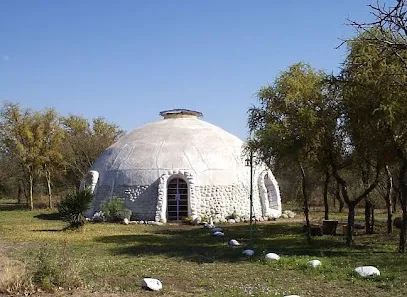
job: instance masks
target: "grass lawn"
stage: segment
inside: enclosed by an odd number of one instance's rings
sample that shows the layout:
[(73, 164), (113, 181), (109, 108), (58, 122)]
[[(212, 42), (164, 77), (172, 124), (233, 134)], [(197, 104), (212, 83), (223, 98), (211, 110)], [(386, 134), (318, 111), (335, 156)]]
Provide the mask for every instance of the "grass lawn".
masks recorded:
[[(106, 223), (90, 223), (80, 232), (60, 231), (66, 224), (58, 219), (53, 212), (44, 210), (30, 212), (12, 209), (0, 212), (0, 242), (6, 249), (9, 257), (23, 261), (29, 266), (38, 260), (38, 255), (62, 255), (74, 263), (85, 287), (73, 293), (65, 290), (54, 295), (111, 296), (281, 296), (295, 294), (302, 296), (407, 296), (407, 257), (397, 254), (397, 232), (392, 235), (384, 234), (384, 219), (377, 215), (377, 235), (355, 235), (355, 246), (351, 249), (346, 247), (342, 236), (329, 236), (315, 237), (309, 245), (301, 234), (302, 216), (298, 215), (296, 219), (259, 223), (255, 225), (253, 241), (256, 254), (251, 259), (241, 255), (243, 248), (229, 248), (226, 241), (233, 238), (248, 245), (249, 231), (247, 224), (224, 225), (225, 240), (211, 237), (208, 230), (198, 226), (176, 225), (155, 226), (145, 225), (126, 225)], [(354, 275), (353, 269), (361, 265), (375, 265), (381, 272), (381, 277), (362, 279)], [(151, 292), (139, 288), (143, 277), (159, 278), (163, 284), (163, 291)], [(276, 252), (282, 257), (279, 262), (266, 262), (263, 255), (268, 252)], [(308, 266), (307, 261), (318, 258), (322, 263), (322, 267), (315, 269)], [(314, 219), (321, 217), (320, 213), (314, 214)], [(338, 218), (344, 221), (344, 216), (338, 214)]]

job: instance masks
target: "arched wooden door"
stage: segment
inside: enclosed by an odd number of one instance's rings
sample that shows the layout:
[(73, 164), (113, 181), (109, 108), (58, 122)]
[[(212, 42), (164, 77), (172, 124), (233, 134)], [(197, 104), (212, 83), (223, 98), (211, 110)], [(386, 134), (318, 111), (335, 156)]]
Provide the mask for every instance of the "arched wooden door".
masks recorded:
[(169, 181), (167, 188), (167, 220), (172, 221), (179, 221), (184, 217), (188, 217), (188, 186), (186, 182), (182, 179), (178, 178), (174, 178)]

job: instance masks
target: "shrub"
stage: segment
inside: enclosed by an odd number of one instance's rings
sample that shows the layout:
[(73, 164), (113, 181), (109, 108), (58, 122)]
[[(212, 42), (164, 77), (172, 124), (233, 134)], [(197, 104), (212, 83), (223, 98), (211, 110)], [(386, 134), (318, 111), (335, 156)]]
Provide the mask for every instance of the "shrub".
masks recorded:
[(228, 216), (227, 215), (227, 219), (235, 219), (239, 218), (239, 216), (236, 212), (235, 209), (232, 214)]
[(182, 217), (181, 219), (182, 223), (186, 224), (193, 225), (193, 221), (192, 217)]
[(113, 196), (112, 198), (108, 200), (101, 203), (101, 209), (106, 219), (111, 221), (115, 221), (119, 220), (118, 217), (118, 213), (123, 210), (124, 210), (125, 207), (123, 199), (122, 199), (117, 196)]
[(68, 229), (76, 229), (80, 228), (85, 224), (86, 220), (85, 213), (90, 206), (91, 202), (92, 202), (93, 196), (90, 189), (88, 188), (81, 190), (76, 190), (68, 194), (66, 198), (59, 204), (57, 208), (59, 213), (63, 219), (69, 223)]
[(122, 220), (126, 219), (130, 221), (132, 216), (132, 211), (130, 209), (124, 208), (125, 209), (121, 210), (118, 211), (116, 216), (117, 220), (124, 221)]

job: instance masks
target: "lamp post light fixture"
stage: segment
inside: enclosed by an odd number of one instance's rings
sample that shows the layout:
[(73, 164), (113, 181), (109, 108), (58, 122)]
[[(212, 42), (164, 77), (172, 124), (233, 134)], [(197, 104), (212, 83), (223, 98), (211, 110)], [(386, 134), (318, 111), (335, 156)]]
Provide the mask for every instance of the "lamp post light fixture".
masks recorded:
[(250, 217), (249, 219), (250, 235), (250, 246), (252, 246), (253, 232), (252, 223), (253, 216), (252, 212), (253, 208), (253, 152), (254, 151), (250, 150), (250, 156), (245, 161), (245, 165), (249, 167), (250, 167), (250, 194), (249, 198), (250, 202), (250, 209), (249, 213)]

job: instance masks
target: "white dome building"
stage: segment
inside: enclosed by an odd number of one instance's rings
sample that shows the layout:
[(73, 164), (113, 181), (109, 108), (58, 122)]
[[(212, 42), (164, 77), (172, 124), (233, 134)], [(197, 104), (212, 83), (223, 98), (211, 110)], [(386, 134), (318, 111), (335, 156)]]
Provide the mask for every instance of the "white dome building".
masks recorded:
[[(180, 220), (184, 217), (200, 218), (205, 217), (220, 220), (234, 213), (242, 217), (249, 218), (250, 204), (250, 167), (245, 166), (245, 157), (242, 151), (243, 143), (240, 139), (216, 126), (199, 119), (201, 113), (183, 109), (160, 112), (164, 119), (143, 126), (134, 130), (122, 137), (107, 149), (96, 161), (82, 184), (92, 186), (95, 197), (89, 215), (98, 211), (101, 202), (116, 196), (123, 198), (126, 205), (138, 220), (151, 220), (164, 222)], [(271, 171), (264, 167), (256, 165), (253, 169), (253, 215), (257, 218), (263, 217), (276, 218), (281, 215), (281, 203), (278, 185)]]

